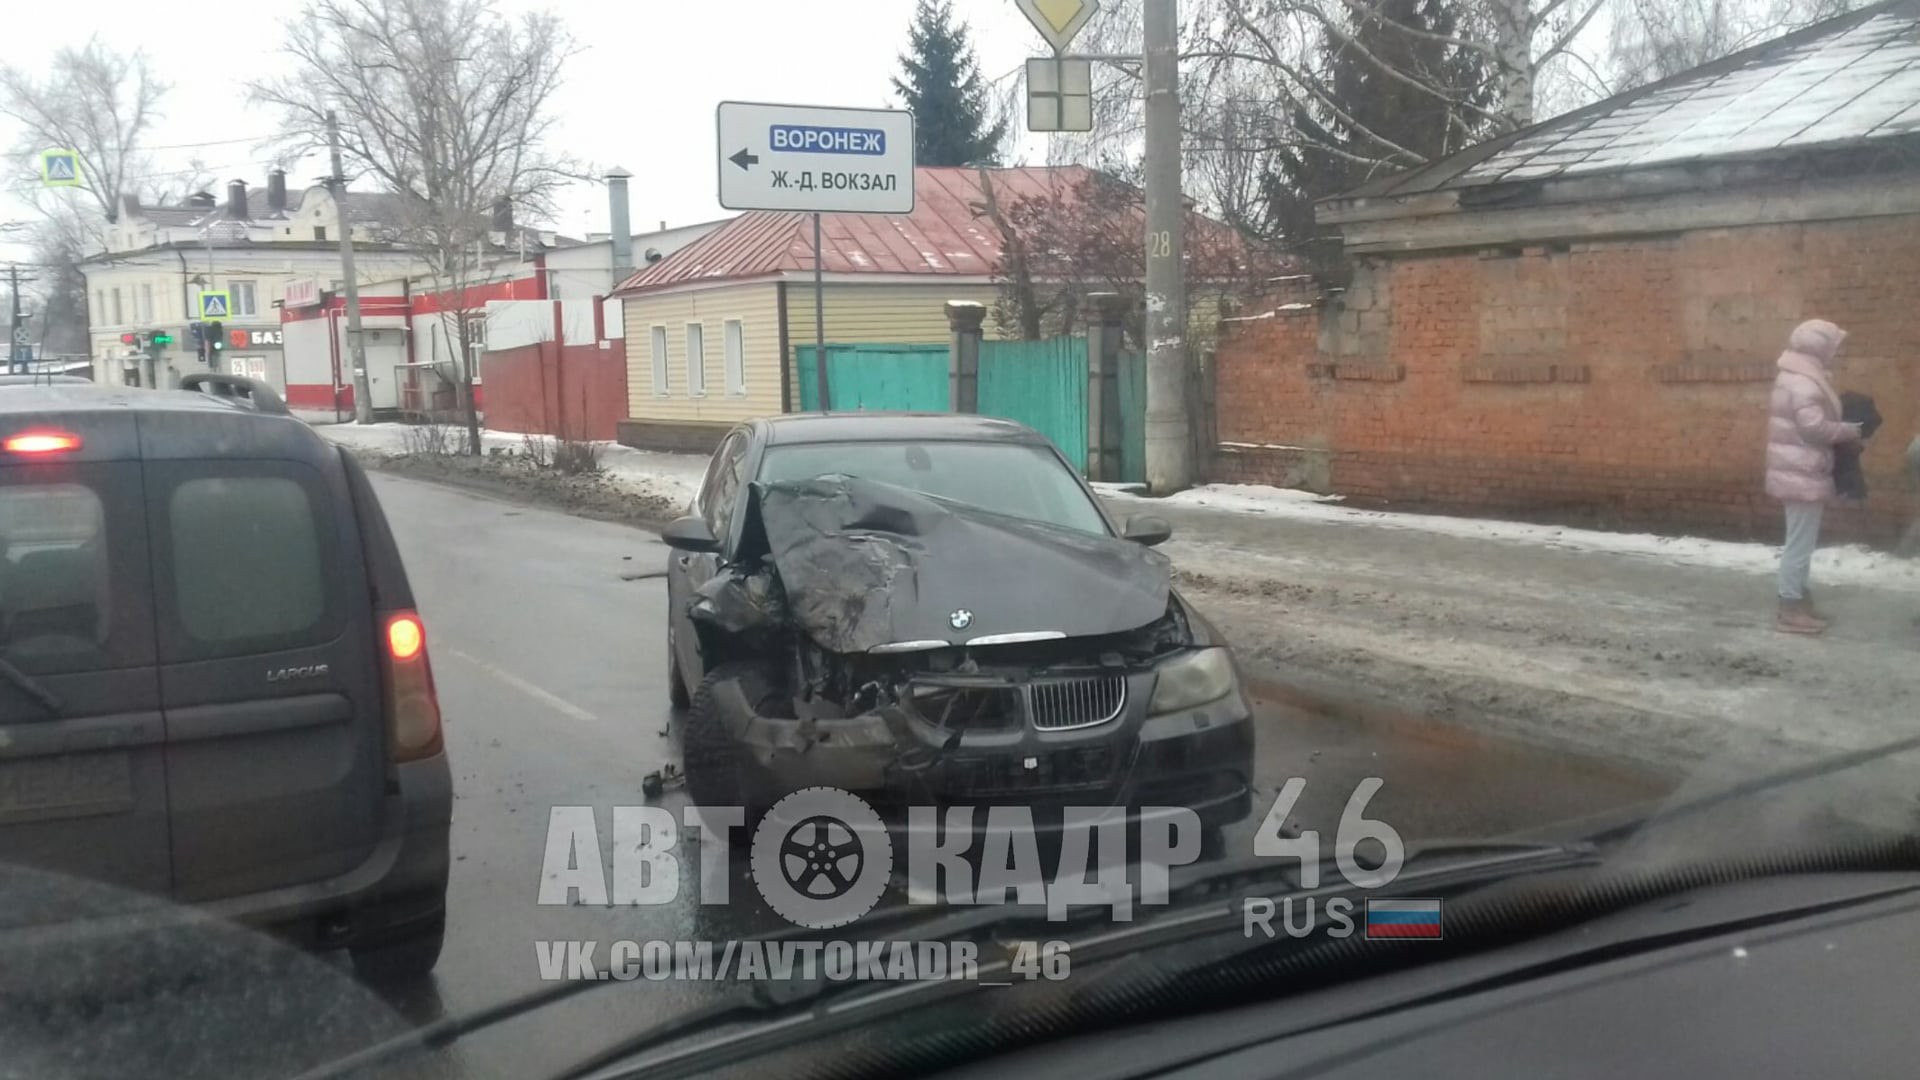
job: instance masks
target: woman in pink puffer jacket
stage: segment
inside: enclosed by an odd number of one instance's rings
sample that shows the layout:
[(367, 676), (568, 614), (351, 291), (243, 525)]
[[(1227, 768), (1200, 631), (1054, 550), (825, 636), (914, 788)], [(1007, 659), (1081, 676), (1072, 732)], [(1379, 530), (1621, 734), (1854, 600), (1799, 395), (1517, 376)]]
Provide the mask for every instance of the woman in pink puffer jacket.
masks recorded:
[(1861, 439), (1860, 426), (1841, 421), (1841, 404), (1830, 378), (1846, 332), (1824, 320), (1809, 320), (1796, 328), (1777, 364), (1779, 370), (1770, 400), (1765, 491), (1783, 504), (1786, 526), (1778, 582), (1780, 606), (1776, 625), (1782, 632), (1820, 634), (1829, 624), (1813, 610), (1807, 590), (1811, 559), (1817, 544), (1825, 505), (1835, 498), (1833, 445)]

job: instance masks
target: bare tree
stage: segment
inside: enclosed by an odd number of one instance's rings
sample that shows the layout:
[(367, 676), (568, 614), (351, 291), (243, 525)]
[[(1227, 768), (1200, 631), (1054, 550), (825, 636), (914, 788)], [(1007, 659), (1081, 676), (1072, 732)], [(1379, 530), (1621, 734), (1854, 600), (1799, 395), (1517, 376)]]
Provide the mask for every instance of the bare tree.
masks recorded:
[(42, 345), (47, 352), (84, 353), (90, 351), (83, 259), (102, 248), (107, 225), (117, 221), (124, 195), (141, 192), (152, 159), (142, 146), (168, 88), (152, 76), (143, 53), (118, 53), (94, 38), (81, 47), (56, 52), (42, 82), (23, 69), (0, 66), (0, 114), (15, 122), (19, 132), (13, 148), (17, 158), (36, 162), (43, 149), (74, 150), (80, 162), (79, 186), (46, 190), (34, 175), (23, 178), (13, 193), (37, 212), (28, 234), (36, 262), (42, 264), (34, 288), (40, 299)]
[(1618, 88), (1625, 89), (1664, 79), (1789, 32), (1861, 8), (1866, 0), (1621, 0), (1614, 11), (1608, 46)]
[(77, 189), (88, 194), (107, 223), (116, 222), (122, 195), (134, 190), (132, 180), (150, 161), (140, 142), (158, 116), (158, 105), (168, 89), (152, 77), (143, 53), (117, 53), (94, 38), (81, 48), (56, 52), (44, 82), (36, 81), (28, 72), (10, 66), (0, 67), (0, 113), (21, 126), (15, 149), (20, 155), (36, 157), (44, 149), (68, 149), (78, 154), (82, 176)]
[[(1346, 136), (1339, 147), (1318, 147), (1396, 170), (1424, 164), (1430, 157), (1343, 112), (1324, 58), (1336, 50), (1371, 66), (1379, 80), (1427, 96), (1453, 116), (1450, 146), (1528, 126), (1536, 120), (1540, 81), (1551, 69), (1592, 65), (1574, 46), (1607, 4), (1607, 0), (1457, 0), (1446, 32), (1393, 18), (1380, 0), (1189, 0), (1182, 4), (1182, 95), (1191, 157), (1202, 173), (1222, 166), (1202, 163), (1205, 156), (1254, 155), (1281, 145), (1298, 145), (1312, 136), (1293, 130), (1286, 119), (1300, 112), (1328, 114)], [(1116, 142), (1131, 143), (1138, 130), (1138, 83), (1118, 67), (1099, 80), (1095, 111), (1098, 135), (1062, 144), (1062, 158), (1083, 161)], [(1086, 51), (1124, 54), (1138, 51), (1139, 0), (1114, 0), (1086, 30)], [(1409, 57), (1432, 57), (1432, 46), (1472, 56), (1483, 76), (1462, 85), (1456, 65), (1409, 62)], [(1224, 168), (1228, 194), (1260, 171), (1238, 163)], [(1375, 48), (1369, 27), (1429, 48)], [(1790, 0), (1794, 2), (1842, 2), (1846, 0)]]
[(366, 176), (396, 195), (393, 227), (427, 265), (435, 289), (454, 298), (444, 314), (448, 339), (459, 342), (459, 367), (470, 452), (480, 454), (479, 426), (473, 391), (474, 311), (467, 298), (503, 245), (518, 246), (518, 236), (491, 237), (493, 210), (504, 204), (532, 216), (550, 215), (555, 192), (585, 171), (547, 147), (554, 122), (550, 103), (575, 44), (556, 16), (536, 12), (511, 21), (490, 0), (314, 0), (290, 26), (284, 50), (294, 63), (286, 75), (249, 86), (254, 100), (280, 109), (294, 152), (325, 146), (326, 115), (337, 111), (344, 156)]
[[(1140, 239), (1144, 229), (1144, 201), (1141, 187), (1093, 170), (1070, 181), (1055, 175), (1045, 191), (1009, 198), (995, 188), (989, 171), (981, 170), (982, 197), (972, 210), (992, 225), (1001, 238), (1002, 255), (993, 275), (1000, 291), (995, 304), (996, 320), (1006, 333), (1029, 341), (1072, 333), (1083, 324), (1091, 292), (1113, 292), (1129, 300), (1125, 334), (1136, 347), (1144, 345), (1145, 255)], [(1233, 229), (1196, 213), (1189, 213), (1185, 255), (1189, 283), (1191, 338), (1204, 341), (1212, 336), (1203, 313), (1219, 312), (1221, 301), (1247, 293), (1282, 266), (1272, 252), (1239, 236)]]

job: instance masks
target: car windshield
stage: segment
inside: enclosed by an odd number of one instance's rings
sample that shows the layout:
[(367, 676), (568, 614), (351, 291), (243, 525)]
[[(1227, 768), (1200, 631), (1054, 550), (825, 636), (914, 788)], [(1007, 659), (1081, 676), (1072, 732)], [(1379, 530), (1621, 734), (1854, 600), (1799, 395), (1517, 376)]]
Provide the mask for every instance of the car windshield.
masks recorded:
[(1077, 479), (1048, 448), (1027, 443), (932, 441), (866, 441), (770, 446), (764, 455), (757, 478), (763, 482), (793, 481), (838, 474), (883, 482), (1005, 514), (1105, 536), (1110, 530)]

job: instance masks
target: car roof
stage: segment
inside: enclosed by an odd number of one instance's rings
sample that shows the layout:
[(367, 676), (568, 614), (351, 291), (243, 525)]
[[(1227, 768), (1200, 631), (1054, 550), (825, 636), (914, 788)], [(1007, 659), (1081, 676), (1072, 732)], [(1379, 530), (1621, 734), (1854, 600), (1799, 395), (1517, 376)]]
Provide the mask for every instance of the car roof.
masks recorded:
[(37, 385), (9, 384), (5, 393), (0, 393), (0, 416), (12, 413), (54, 414), (120, 410), (156, 411), (210, 411), (223, 414), (253, 414), (253, 410), (231, 399), (195, 391), (167, 391), (102, 385), (83, 380), (50, 384), (43, 381)]
[(110, 386), (108, 385), (0, 386), (0, 434), (48, 424), (66, 428), (81, 436), (85, 445), (64, 458), (76, 462), (101, 461), (271, 458), (324, 463), (332, 446), (307, 425), (281, 411), (260, 411), (241, 399), (195, 390), (160, 390)]
[(957, 441), (1023, 443), (1046, 443), (1045, 437), (1031, 428), (1010, 420), (967, 414), (940, 412), (854, 412), (850, 413), (804, 413), (765, 418), (757, 422), (770, 445), (786, 445), (870, 441)]

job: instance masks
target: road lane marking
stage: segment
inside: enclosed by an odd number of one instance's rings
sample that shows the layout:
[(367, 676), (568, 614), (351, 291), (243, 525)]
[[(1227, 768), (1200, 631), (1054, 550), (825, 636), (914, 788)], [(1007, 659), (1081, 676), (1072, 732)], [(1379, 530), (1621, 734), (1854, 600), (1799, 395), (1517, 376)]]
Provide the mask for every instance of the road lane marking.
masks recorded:
[(514, 674), (477, 657), (465, 653), (457, 649), (447, 649), (448, 654), (465, 661), (479, 668), (485, 673), (535, 699), (573, 720), (597, 723), (599, 719), (590, 712)]

